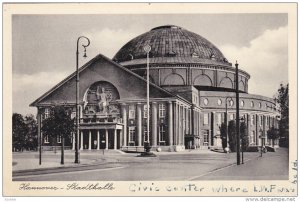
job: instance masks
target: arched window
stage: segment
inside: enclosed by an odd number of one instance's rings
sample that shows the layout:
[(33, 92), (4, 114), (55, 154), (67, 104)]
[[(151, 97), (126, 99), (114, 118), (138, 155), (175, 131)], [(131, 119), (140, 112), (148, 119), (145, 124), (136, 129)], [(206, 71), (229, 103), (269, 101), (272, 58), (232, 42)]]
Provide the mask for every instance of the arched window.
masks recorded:
[(233, 84), (231, 79), (228, 77), (224, 77), (221, 81), (219, 85), (219, 87), (229, 88), (233, 88)]
[(239, 84), (239, 90), (241, 91), (245, 91), (245, 85), (243, 81), (240, 81)]
[(173, 73), (169, 75), (164, 79), (164, 81), (163, 85), (183, 85), (185, 84), (184, 81), (183, 77), (178, 74), (174, 73)]
[(194, 80), (194, 85), (205, 86), (212, 86), (212, 82), (210, 78), (206, 75), (201, 75), (197, 76)]

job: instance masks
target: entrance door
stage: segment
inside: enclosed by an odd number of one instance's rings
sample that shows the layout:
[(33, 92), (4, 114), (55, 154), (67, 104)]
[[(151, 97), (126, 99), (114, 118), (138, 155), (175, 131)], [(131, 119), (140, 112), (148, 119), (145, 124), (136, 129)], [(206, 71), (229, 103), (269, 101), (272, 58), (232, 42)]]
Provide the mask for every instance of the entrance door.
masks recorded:
[(194, 138), (192, 137), (185, 137), (185, 148), (188, 149), (192, 149), (193, 147), (193, 142)]

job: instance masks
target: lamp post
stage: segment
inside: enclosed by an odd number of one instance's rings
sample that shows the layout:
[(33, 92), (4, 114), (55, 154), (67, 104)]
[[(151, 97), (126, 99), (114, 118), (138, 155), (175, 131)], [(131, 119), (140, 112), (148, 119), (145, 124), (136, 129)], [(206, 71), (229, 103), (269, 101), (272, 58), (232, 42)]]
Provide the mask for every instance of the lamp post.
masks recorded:
[(240, 126), (239, 121), (240, 123), (239, 116), (239, 91), (238, 74), (238, 65), (237, 61), (235, 65), (236, 69), (235, 77), (236, 91), (236, 136), (237, 142), (236, 140), (237, 152), (237, 165), (240, 165), (240, 131), (239, 124)]
[(84, 36), (80, 36), (77, 40), (76, 58), (76, 128), (75, 145), (75, 162), (73, 163), (80, 163), (79, 154), (79, 143), (78, 139), (79, 133), (79, 115), (80, 111), (79, 106), (79, 75), (78, 60), (79, 52), (78, 48), (80, 40), (80, 39), (84, 39), (87, 41), (86, 45), (84, 44), (82, 45), (84, 49), (84, 53), (83, 57), (87, 57), (86, 54), (86, 46), (87, 48), (90, 44), (90, 40), (86, 37)]
[(150, 45), (146, 45), (145, 47), (144, 45), (144, 50), (147, 54), (147, 142), (149, 145), (149, 127), (150, 129), (149, 122), (150, 122), (149, 118), (150, 118), (149, 114), (150, 110), (149, 111), (150, 106), (149, 101), (150, 97), (149, 99), (149, 52), (151, 51), (151, 47)]
[[(232, 97), (230, 97), (226, 97), (225, 100), (225, 116), (226, 130), (227, 145), (228, 152), (229, 150), (229, 142), (228, 127), (228, 104), (227, 106), (228, 102), (228, 99), (230, 98), (230, 101), (233, 101)], [(232, 105), (233, 104), (229, 105), (232, 106)]]

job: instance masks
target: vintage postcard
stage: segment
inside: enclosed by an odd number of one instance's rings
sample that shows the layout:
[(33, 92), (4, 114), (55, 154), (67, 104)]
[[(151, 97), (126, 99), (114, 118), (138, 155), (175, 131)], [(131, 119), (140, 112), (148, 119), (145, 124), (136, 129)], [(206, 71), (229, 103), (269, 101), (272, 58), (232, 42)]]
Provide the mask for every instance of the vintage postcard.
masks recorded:
[(298, 194), (297, 111), (297, 3), (64, 3), (17, 4), (3, 3), (3, 10), (3, 126), (3, 195), (7, 197), (26, 196), (203, 196), (286, 197), (294, 200)]

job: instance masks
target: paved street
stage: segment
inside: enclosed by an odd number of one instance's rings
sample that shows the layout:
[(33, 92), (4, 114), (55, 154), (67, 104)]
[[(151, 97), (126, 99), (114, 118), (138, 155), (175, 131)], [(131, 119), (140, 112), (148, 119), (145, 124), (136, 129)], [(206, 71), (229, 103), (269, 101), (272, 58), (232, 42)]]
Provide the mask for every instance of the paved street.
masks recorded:
[[(23, 181), (47, 181), (51, 180), (56, 181), (121, 181), (145, 181), (149, 180), (153, 181), (191, 180), (212, 180), (245, 179), (251, 180), (258, 179), (288, 179), (288, 151), (282, 148), (274, 153), (269, 152), (261, 158), (259, 153), (245, 153), (245, 164), (240, 166), (236, 166), (236, 153), (227, 154), (208, 151), (199, 151), (195, 150), (178, 153), (158, 153), (158, 157), (146, 157), (148, 158), (139, 157), (135, 154), (108, 153), (104, 155), (100, 152), (81, 153), (82, 163), (85, 158), (83, 165), (77, 166), (67, 166), (56, 168), (43, 169), (28, 171), (20, 171), (15, 170), (13, 174), (13, 180)], [(70, 163), (74, 157), (72, 153), (67, 153), (66, 158)], [(48, 161), (55, 158), (50, 153), (44, 156)], [(59, 162), (59, 155), (54, 159)], [(18, 160), (14, 155), (14, 160)]]
[(237, 180), (241, 179), (248, 180), (270, 180), (274, 179), (279, 180), (284, 180), (288, 179), (288, 150), (282, 148), (276, 152), (270, 152), (266, 154), (263, 154), (263, 156), (249, 161), (242, 165), (238, 166), (232, 166), (221, 170), (216, 172), (213, 172), (201, 177), (195, 178), (192, 180)]

